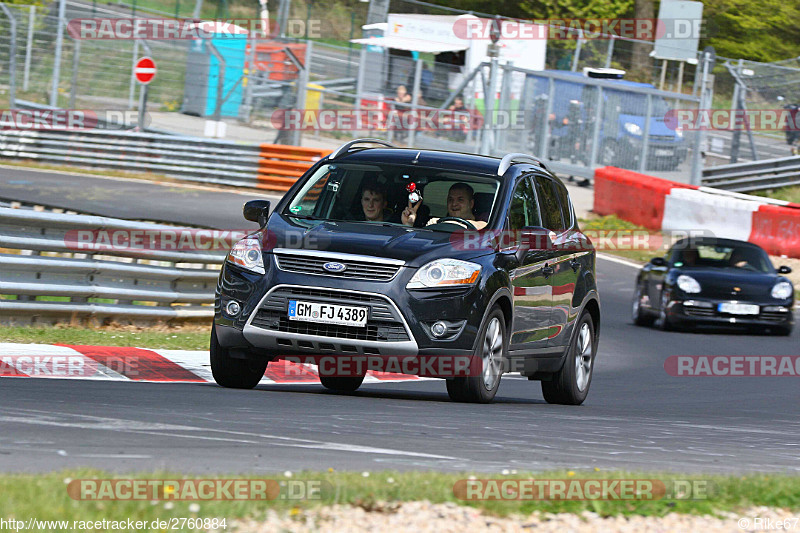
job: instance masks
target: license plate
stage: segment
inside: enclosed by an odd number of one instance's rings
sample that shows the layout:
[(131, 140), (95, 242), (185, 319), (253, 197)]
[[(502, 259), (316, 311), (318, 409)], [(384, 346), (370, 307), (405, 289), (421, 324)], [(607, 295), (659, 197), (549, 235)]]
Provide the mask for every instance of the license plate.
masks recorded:
[(759, 315), (759, 306), (751, 304), (729, 303), (720, 303), (718, 307), (719, 312), (723, 313), (739, 315)]
[(655, 150), (654, 151), (654, 155), (657, 156), (670, 156), (674, 155), (674, 154), (673, 150), (669, 149), (657, 149)]
[(348, 306), (289, 300), (288, 316), (290, 320), (307, 321), (328, 324), (358, 327), (363, 327), (366, 325), (369, 312), (369, 308), (364, 307)]

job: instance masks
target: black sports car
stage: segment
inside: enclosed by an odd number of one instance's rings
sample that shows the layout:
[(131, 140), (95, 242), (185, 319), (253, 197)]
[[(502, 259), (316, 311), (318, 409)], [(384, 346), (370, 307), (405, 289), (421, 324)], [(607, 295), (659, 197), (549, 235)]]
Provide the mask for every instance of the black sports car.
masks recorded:
[(775, 269), (765, 251), (755, 244), (737, 240), (703, 237), (677, 241), (666, 256), (654, 258), (638, 273), (632, 306), (633, 321), (638, 325), (650, 325), (657, 321), (663, 329), (701, 325), (731, 325), (758, 326), (782, 335), (790, 335), (793, 325), (794, 288), (789, 280), (781, 275), (790, 273), (791, 269), (785, 265)]

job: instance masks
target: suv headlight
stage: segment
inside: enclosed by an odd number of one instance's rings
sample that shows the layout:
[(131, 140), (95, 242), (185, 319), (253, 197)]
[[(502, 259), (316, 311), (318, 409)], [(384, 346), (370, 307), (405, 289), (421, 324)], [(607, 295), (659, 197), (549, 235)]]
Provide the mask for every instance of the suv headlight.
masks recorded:
[(470, 286), (477, 283), (482, 267), (477, 264), (465, 261), (453, 259), (439, 259), (426, 264), (417, 271), (407, 285), (407, 289), (441, 288)]
[(625, 130), (630, 134), (634, 136), (642, 136), (642, 128), (638, 124), (630, 122), (626, 122), (624, 125)]
[(699, 283), (693, 277), (686, 275), (680, 275), (677, 279), (677, 284), (680, 290), (686, 293), (690, 294), (701, 293), (701, 287)]
[(250, 271), (261, 274), (265, 274), (265, 270), (263, 260), (260, 242), (257, 238), (249, 237), (237, 242), (227, 256), (227, 261)]
[(771, 295), (773, 298), (782, 300), (790, 298), (793, 292), (793, 288), (791, 283), (784, 281), (778, 283), (772, 288)]

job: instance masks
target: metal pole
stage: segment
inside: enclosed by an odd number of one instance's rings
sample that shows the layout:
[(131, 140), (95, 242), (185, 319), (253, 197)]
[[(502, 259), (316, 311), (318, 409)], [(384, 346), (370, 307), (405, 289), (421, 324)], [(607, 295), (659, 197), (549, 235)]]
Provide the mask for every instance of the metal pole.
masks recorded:
[(138, 120), (137, 125), (140, 132), (145, 132), (145, 117), (146, 109), (147, 93), (147, 89), (148, 85), (142, 84), (140, 87), (140, 95), (138, 113)]
[(639, 163), (639, 171), (643, 173), (646, 171), (646, 165), (648, 157), (649, 139), (650, 128), (652, 117), (652, 95), (648, 94), (647, 99), (646, 116), (643, 134), (642, 151)]
[(597, 157), (600, 146), (601, 139), (600, 138), (600, 125), (602, 118), (602, 109), (604, 105), (603, 96), (603, 89), (601, 86), (597, 86), (597, 102), (595, 110), (593, 133), (592, 132), (593, 138), (590, 159), (590, 167), (593, 168), (597, 163)]
[(665, 82), (667, 66), (668, 62), (665, 58), (662, 63), (662, 67), (661, 71), (660, 78), (659, 90), (663, 90)]
[(571, 68), (572, 73), (577, 71), (577, 70), (581, 53), (583, 37), (583, 30), (578, 30), (579, 34), (578, 38)]
[(605, 68), (610, 68), (611, 66), (615, 44), (615, 37), (612, 36), (609, 41), (606, 57), (605, 64)]
[[(701, 183), (701, 151), (704, 140), (704, 131), (698, 128), (695, 138), (695, 145), (692, 157), (691, 174), (690, 176), (691, 184), (698, 185)], [(708, 105), (706, 99), (707, 94), (706, 86), (708, 75), (710, 55), (708, 52), (703, 52), (702, 59), (703, 64), (702, 69), (702, 74), (700, 88), (700, 97), (699, 108), (701, 112), (707, 109)], [(695, 125), (699, 127), (699, 117)]]
[(356, 93), (355, 108), (358, 116), (360, 116), (362, 95), (364, 82), (366, 59), (366, 47), (361, 47), (359, 65), (356, 78)]
[(242, 117), (245, 122), (249, 122), (250, 120), (253, 107), (253, 86), (255, 82), (256, 65), (255, 63), (258, 37), (253, 37), (250, 41), (250, 51), (248, 55), (248, 65), (246, 70), (244, 104), (242, 107)]
[[(410, 112), (413, 116), (417, 116), (418, 104), (420, 94), (421, 76), (423, 63), (422, 59), (418, 55), (415, 66), (415, 71), (413, 84), (411, 108)], [(416, 134), (416, 121), (412, 121), (408, 135), (408, 147), (414, 147)], [(410, 116), (407, 113), (406, 116)]]
[(135, 92), (136, 84), (137, 84), (134, 71), (136, 62), (138, 58), (139, 52), (139, 41), (138, 39), (134, 41), (132, 60), (131, 65), (131, 76), (129, 86), (129, 101), (128, 108), (133, 110), (134, 104)]
[(32, 4), (29, 9), (29, 21), (27, 34), (26, 49), (24, 68), (23, 91), (28, 91), (31, 58), (33, 43), (33, 28), (35, 20), (35, 14), (36, 6)]
[[(307, 41), (307, 44), (303, 67), (298, 76), (298, 85), (295, 109), (303, 113), (305, 112), (307, 95), (307, 87), (309, 80), (309, 72), (311, 64), (313, 49), (313, 41)], [(300, 146), (302, 141), (302, 130), (298, 128), (293, 131), (293, 140), (292, 144), (296, 146)]]
[(543, 118), (544, 124), (544, 131), (542, 143), (542, 147), (539, 154), (542, 159), (547, 159), (549, 152), (550, 129), (549, 125), (550, 115), (553, 111), (553, 102), (555, 95), (555, 84), (553, 78), (549, 78), (548, 85), (548, 98), (546, 110)]
[(485, 108), (484, 127), (481, 146), (481, 154), (487, 155), (491, 155), (492, 149), (495, 147), (493, 127), (494, 123), (494, 104), (495, 88), (497, 83), (499, 46), (493, 43), (488, 46), (488, 54), (490, 58), (490, 70), (488, 87), (485, 87), (484, 96)]
[(203, 2), (203, 0), (196, 0), (195, 5), (192, 16), (193, 19), (198, 19), (200, 18)]
[(58, 89), (60, 74), (60, 67), (62, 55), (63, 41), (63, 27), (65, 15), (65, 6), (66, 0), (59, 0), (59, 4), (57, 25), (56, 46), (54, 60), (53, 75), (50, 98), (50, 107), (57, 107), (58, 99)]
[(77, 89), (78, 73), (80, 57), (80, 41), (77, 39), (73, 39), (73, 52), (72, 69), (71, 84), (70, 101), (69, 105), (70, 109), (75, 109), (76, 103)]
[(223, 87), (225, 75), (226, 65), (224, 58), (214, 45), (209, 40), (208, 44), (208, 48), (218, 61), (218, 71), (217, 90), (214, 115), (213, 116), (213, 120), (219, 122), (221, 119), (221, 109), (223, 102)]
[(679, 63), (679, 70), (678, 75), (677, 88), (676, 92), (678, 93), (682, 93), (682, 89), (684, 72), (684, 67), (685, 63), (682, 59)]
[(511, 120), (511, 92), (513, 66), (513, 62), (509, 61), (503, 67), (503, 73), (500, 97), (497, 107), (499, 115), (503, 117), (503, 126), (497, 134), (495, 147), (506, 146), (507, 136), (508, 129), (512, 127)]
[(16, 31), (17, 25), (16, 20), (9, 8), (3, 2), (0, 6), (8, 18), (10, 23), (11, 39), (10, 37), (9, 66), (9, 107), (13, 109), (16, 102)]

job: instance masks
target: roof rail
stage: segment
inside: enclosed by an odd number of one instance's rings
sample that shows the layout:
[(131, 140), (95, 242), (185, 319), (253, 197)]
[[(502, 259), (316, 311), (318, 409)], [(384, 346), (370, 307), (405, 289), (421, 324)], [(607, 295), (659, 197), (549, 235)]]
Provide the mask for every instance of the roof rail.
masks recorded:
[(377, 144), (392, 148), (396, 148), (396, 146), (384, 140), (373, 138), (359, 138), (345, 143), (335, 150), (328, 156), (329, 160), (333, 160), (347, 153), (354, 145), (361, 144)]
[(521, 162), (532, 163), (546, 170), (547, 168), (542, 161), (530, 155), (521, 153), (510, 153), (503, 156), (496, 173), (500, 176), (503, 176), (513, 163)]

